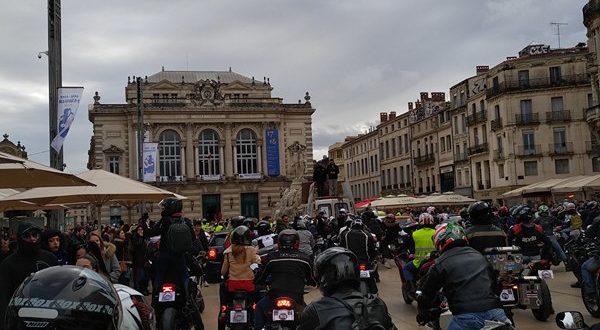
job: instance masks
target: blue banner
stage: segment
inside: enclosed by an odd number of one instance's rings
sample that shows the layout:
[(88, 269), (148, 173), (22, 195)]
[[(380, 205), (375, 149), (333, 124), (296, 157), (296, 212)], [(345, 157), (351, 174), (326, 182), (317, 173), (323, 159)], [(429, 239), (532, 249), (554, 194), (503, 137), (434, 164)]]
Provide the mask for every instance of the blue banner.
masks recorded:
[(280, 175), (279, 152), (279, 146), (278, 129), (266, 129), (266, 152), (267, 166), (268, 176), (275, 177)]

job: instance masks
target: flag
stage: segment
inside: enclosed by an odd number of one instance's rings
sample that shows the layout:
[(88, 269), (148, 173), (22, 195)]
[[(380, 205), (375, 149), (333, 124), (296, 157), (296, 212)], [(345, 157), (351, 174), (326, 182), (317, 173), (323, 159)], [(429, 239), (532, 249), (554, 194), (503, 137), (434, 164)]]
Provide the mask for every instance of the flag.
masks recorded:
[(57, 118), (58, 124), (58, 130), (56, 135), (51, 143), (52, 148), (58, 152), (60, 152), (71, 125), (77, 112), (83, 90), (83, 87), (60, 87), (58, 90)]
[(152, 143), (145, 142), (143, 145), (143, 182), (156, 182), (156, 174), (157, 170), (156, 161), (158, 150), (158, 143)]

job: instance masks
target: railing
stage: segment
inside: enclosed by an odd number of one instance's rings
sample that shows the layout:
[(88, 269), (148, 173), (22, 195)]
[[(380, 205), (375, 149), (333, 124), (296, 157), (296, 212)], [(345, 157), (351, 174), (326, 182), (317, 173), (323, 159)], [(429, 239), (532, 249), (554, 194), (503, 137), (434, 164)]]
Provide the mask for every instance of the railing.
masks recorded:
[(224, 178), (222, 175), (218, 174), (214, 175), (197, 175), (196, 178), (197, 181), (216, 181), (223, 180)]
[(493, 160), (497, 161), (504, 160), (505, 158), (504, 152), (503, 149), (499, 149), (494, 151)]
[(470, 126), (478, 123), (485, 122), (487, 119), (487, 113), (484, 111), (479, 111), (474, 114), (468, 115), (467, 118), (467, 125)]
[(481, 143), (483, 144), (479, 144), (472, 147), (469, 147), (468, 152), (470, 156), (476, 155), (477, 154), (484, 153), (489, 151), (488, 143)]
[(546, 88), (577, 85), (590, 84), (590, 78), (585, 74), (579, 74), (577, 75), (566, 75), (551, 78), (550, 76), (542, 78), (523, 80), (509, 80), (498, 84), (487, 89), (486, 94), (487, 97), (492, 97), (506, 92), (517, 91), (524, 91), (534, 89)]
[(569, 110), (564, 110), (560, 111), (554, 111), (546, 112), (546, 118), (547, 122), (572, 121), (571, 120), (571, 111)]
[(421, 165), (433, 162), (435, 161), (435, 157), (433, 153), (430, 153), (430, 154), (419, 156), (416, 157), (414, 161), (415, 163), (415, 165)]
[(524, 157), (537, 156), (541, 156), (542, 152), (541, 151), (541, 145), (519, 145), (518, 148), (517, 152), (517, 156)]
[(184, 176), (158, 176), (157, 179), (158, 182), (182, 182), (186, 180), (186, 177)]
[(586, 120), (589, 123), (596, 120), (600, 119), (600, 105), (597, 105), (584, 109), (585, 117), (586, 115)]
[(594, 155), (600, 155), (600, 143), (599, 143), (595, 141), (586, 141), (586, 152), (591, 154)]
[(503, 125), (502, 120), (501, 118), (498, 118), (491, 121), (491, 129), (494, 131), (501, 129), (502, 129)]
[(564, 143), (557, 143), (549, 144), (549, 148), (551, 156), (552, 155), (564, 155), (573, 154), (573, 143), (571, 142), (568, 142)]
[(515, 117), (515, 124), (518, 125), (527, 125), (538, 124), (540, 123), (539, 118), (539, 114), (537, 113), (530, 113), (528, 114), (516, 114)]
[(468, 160), (468, 156), (469, 156), (468, 152), (464, 152), (460, 153), (455, 153), (455, 157), (454, 160), (457, 161), (464, 161)]
[(145, 98), (144, 101), (144, 105), (147, 106), (184, 106), (189, 101), (185, 98)]

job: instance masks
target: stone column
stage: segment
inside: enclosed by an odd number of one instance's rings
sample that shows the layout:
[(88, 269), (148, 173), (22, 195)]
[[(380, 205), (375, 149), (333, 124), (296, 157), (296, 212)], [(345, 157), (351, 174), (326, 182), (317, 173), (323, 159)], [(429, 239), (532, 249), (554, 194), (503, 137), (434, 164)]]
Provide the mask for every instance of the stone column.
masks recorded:
[(180, 146), (181, 164), (181, 175), (186, 175), (186, 144), (185, 142), (181, 142)]
[(187, 173), (182, 168), (182, 172), (189, 178), (194, 178), (198, 171), (194, 172), (195, 167), (193, 163), (196, 159), (193, 153), (197, 150), (194, 148), (194, 144), (193, 129), (192, 125), (188, 123), (185, 127), (186, 129), (186, 138), (188, 146), (186, 149), (186, 159), (187, 165), (186, 163)]
[(225, 175), (225, 164), (224, 159), (225, 155), (224, 152), (225, 146), (225, 142), (223, 141), (219, 141), (219, 169), (220, 169), (218, 174), (223, 175)]
[(194, 168), (195, 172), (194, 177), (200, 173), (199, 168), (199, 158), (198, 147), (198, 143), (196, 142), (194, 142)]
[(225, 124), (225, 137), (224, 148), (225, 152), (223, 152), (221, 156), (225, 160), (225, 164), (224, 173), (227, 178), (233, 176), (234, 170), (233, 171), (234, 160), (232, 146), (232, 138), (231, 136), (232, 132), (232, 128), (230, 124)]
[(263, 152), (262, 153), (263, 144), (263, 140), (257, 140), (257, 173), (266, 174), (266, 172), (263, 168), (263, 162), (262, 158)]
[(235, 145), (232, 149), (232, 154), (233, 170), (233, 174), (240, 174), (238, 173), (237, 162), (237, 151)]

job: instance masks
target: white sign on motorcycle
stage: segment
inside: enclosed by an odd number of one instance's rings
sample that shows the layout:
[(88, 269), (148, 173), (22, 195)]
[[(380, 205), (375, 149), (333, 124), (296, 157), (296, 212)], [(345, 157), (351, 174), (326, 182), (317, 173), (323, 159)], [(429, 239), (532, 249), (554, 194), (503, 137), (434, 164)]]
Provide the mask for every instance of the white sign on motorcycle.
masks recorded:
[(546, 280), (550, 279), (554, 279), (553, 272), (552, 270), (538, 270), (538, 276), (542, 279)]
[(171, 302), (175, 301), (175, 292), (171, 291), (167, 291), (169, 292), (160, 292), (159, 295), (159, 302)]
[(503, 289), (500, 295), (500, 299), (502, 302), (509, 301), (514, 301), (515, 299), (514, 293), (512, 289), (508, 288), (507, 289)]
[(231, 311), (230, 314), (230, 323), (247, 323), (247, 311)]
[(360, 273), (360, 278), (370, 278), (370, 274), (369, 270), (361, 270)]
[(273, 310), (273, 316), (272, 314), (273, 321), (293, 321), (294, 319), (294, 310)]

